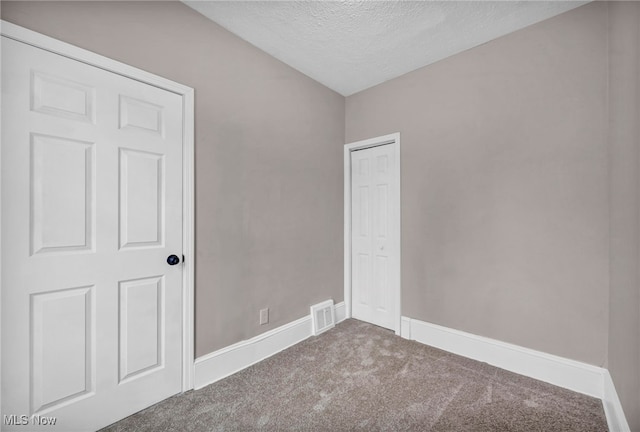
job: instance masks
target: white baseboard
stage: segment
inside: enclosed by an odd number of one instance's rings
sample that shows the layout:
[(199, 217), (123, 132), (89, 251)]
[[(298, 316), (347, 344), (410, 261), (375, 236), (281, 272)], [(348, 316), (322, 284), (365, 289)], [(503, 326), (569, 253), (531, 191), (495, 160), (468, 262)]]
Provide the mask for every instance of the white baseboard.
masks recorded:
[(608, 370), (605, 370), (604, 379), (604, 393), (602, 399), (605, 412), (607, 419), (609, 431), (615, 432), (630, 432), (630, 428), (628, 424), (619, 399), (611, 376)]
[(494, 366), (594, 397), (603, 399), (604, 393), (604, 378), (606, 369), (507, 343), (448, 328), (414, 319), (406, 318), (410, 322), (409, 329), (410, 339), (466, 357), (490, 364)]
[(631, 432), (629, 427), (609, 371), (599, 367), (511, 344), (402, 316), (402, 337), (426, 344), (453, 353), (480, 361), (523, 375), (594, 397), (602, 400), (609, 430), (613, 432)]
[(403, 316), (401, 318), (401, 331), (400, 336), (403, 338), (411, 340), (411, 319)]
[(335, 305), (335, 318), (336, 324), (341, 322), (345, 320), (346, 318), (346, 308), (345, 303), (344, 301)]
[[(242, 341), (196, 359), (194, 366), (194, 389), (199, 389), (242, 370), (271, 356), (304, 340), (312, 335), (312, 329), (311, 316), (309, 315), (247, 340)], [(342, 302), (334, 306), (335, 310), (336, 323), (345, 320), (345, 304)]]

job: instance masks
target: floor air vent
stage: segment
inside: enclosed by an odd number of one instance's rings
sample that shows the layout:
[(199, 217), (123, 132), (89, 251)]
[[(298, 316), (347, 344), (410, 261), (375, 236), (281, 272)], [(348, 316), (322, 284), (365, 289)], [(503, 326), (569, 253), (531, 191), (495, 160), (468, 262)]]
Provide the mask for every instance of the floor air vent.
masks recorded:
[(327, 301), (311, 306), (311, 312), (313, 328), (313, 334), (317, 335), (335, 326), (335, 317), (333, 300), (327, 300)]

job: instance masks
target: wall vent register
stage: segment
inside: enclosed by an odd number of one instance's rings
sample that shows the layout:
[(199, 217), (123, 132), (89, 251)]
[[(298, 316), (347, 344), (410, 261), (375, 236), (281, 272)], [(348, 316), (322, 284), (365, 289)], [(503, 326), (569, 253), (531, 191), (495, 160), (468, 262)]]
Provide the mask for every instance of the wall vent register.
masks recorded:
[(327, 301), (311, 306), (311, 311), (313, 330), (313, 335), (317, 335), (334, 327), (335, 327), (335, 313), (333, 300), (327, 300)]

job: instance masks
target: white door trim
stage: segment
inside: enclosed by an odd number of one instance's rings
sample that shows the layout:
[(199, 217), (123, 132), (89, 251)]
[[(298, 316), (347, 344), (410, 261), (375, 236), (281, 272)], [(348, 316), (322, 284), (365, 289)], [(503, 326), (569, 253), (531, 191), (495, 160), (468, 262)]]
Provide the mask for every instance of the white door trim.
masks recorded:
[(352, 214), (351, 203), (351, 152), (357, 150), (384, 145), (393, 145), (395, 154), (396, 200), (393, 207), (395, 212), (391, 229), (395, 235), (397, 255), (397, 274), (395, 298), (396, 317), (394, 325), (395, 334), (400, 335), (401, 329), (401, 193), (400, 132), (351, 143), (344, 145), (344, 299), (346, 307), (346, 318), (352, 318), (352, 285), (351, 262), (351, 218)]
[[(183, 270), (183, 294), (182, 391), (193, 389), (194, 366), (194, 250), (194, 89), (167, 79), (44, 35), (0, 19), (0, 35), (83, 63), (175, 93), (181, 96), (183, 101), (183, 237), (183, 251), (185, 258)], [(2, 271), (0, 255), (0, 277)], [(2, 202), (0, 198), (0, 215)]]

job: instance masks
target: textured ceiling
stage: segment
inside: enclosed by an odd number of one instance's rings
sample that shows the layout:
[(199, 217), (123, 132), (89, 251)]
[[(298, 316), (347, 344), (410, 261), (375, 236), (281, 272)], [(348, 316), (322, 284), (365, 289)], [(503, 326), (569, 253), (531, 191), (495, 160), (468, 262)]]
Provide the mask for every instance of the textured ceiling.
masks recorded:
[(235, 34), (278, 59), (343, 95), (347, 96), (532, 24), (585, 4), (587, 1), (298, 1), (183, 1), (188, 5)]

